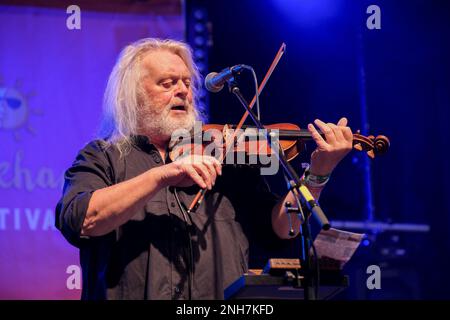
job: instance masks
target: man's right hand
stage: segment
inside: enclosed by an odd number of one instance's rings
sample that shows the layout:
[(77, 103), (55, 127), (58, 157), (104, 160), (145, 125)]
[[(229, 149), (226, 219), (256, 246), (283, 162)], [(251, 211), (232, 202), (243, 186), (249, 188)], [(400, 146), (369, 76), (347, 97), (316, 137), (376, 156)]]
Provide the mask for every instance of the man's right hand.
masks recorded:
[(196, 184), (203, 189), (212, 189), (215, 183), (217, 176), (222, 174), (222, 166), (216, 158), (209, 156), (196, 155), (194, 156), (188, 156), (157, 168), (163, 186), (188, 187)]
[(217, 176), (222, 174), (222, 169), (220, 164), (215, 158), (208, 156), (195, 156), (193, 157), (187, 157), (165, 165), (151, 169), (133, 178), (123, 182), (97, 190), (92, 194), (80, 234), (90, 236), (99, 236), (107, 234), (128, 221), (132, 217), (136, 214), (136, 210), (140, 209), (162, 188), (169, 186), (185, 187), (197, 184), (202, 188), (212, 189)]

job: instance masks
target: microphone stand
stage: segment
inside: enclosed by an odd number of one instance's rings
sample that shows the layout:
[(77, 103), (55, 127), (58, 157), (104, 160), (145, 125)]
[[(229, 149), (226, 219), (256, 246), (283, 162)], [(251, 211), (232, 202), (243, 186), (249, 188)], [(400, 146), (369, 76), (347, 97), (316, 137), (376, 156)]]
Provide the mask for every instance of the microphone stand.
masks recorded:
[[(310, 251), (312, 240), (308, 225), (310, 216), (313, 215), (319, 223), (322, 229), (327, 230), (330, 228), (330, 223), (322, 210), (307, 188), (300, 179), (296, 172), (287, 160), (281, 148), (278, 148), (277, 158), (290, 182), (290, 188), (297, 199), (297, 203), (301, 203), (307, 210), (307, 216), (305, 217), (301, 227), (302, 247), (302, 253), (301, 258), (304, 277), (303, 282), (304, 296), (305, 300), (315, 300), (317, 299), (313, 281), (314, 275), (311, 271)], [(263, 130), (264, 127), (252, 110), (242, 94), (234, 77), (227, 81), (230, 92), (234, 94), (248, 112), (257, 128)], [(301, 208), (291, 208), (286, 209), (288, 213), (294, 211), (301, 213)], [(270, 134), (266, 133), (266, 139), (270, 143)], [(296, 281), (298, 284), (298, 275)]]

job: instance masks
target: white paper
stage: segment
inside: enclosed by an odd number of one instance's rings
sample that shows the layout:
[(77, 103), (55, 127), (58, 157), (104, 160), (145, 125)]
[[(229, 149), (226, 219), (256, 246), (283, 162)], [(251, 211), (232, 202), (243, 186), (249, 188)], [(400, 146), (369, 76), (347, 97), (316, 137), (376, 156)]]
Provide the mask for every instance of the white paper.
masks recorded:
[(351, 258), (365, 236), (364, 234), (353, 233), (332, 228), (326, 231), (322, 229), (314, 241), (314, 244), (319, 261), (320, 267), (324, 269), (342, 270), (344, 266)]

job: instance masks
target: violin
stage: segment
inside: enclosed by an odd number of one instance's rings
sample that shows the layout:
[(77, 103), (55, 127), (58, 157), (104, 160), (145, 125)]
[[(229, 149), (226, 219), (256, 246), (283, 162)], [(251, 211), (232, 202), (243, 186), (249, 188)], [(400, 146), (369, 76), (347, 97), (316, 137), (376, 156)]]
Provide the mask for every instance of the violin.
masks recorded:
[[(273, 146), (266, 140), (266, 132), (260, 132), (255, 127), (249, 126), (243, 126), (237, 130), (235, 125), (205, 124), (200, 132), (195, 133), (188, 136), (179, 136), (177, 142), (173, 143), (169, 155), (170, 159), (174, 161), (181, 156), (192, 155), (205, 155), (217, 157), (221, 162), (227, 157), (227, 151), (236, 155), (240, 153), (244, 155), (245, 159), (262, 156), (270, 156), (273, 151)], [(304, 149), (305, 141), (312, 140), (312, 136), (309, 131), (291, 123), (278, 123), (264, 126), (267, 133), (279, 147), (285, 155), (288, 161), (290, 161), (297, 157)], [(358, 151), (365, 151), (368, 156), (372, 159), (379, 155), (386, 153), (390, 145), (389, 139), (385, 135), (372, 136), (363, 136), (359, 130), (353, 136), (353, 148)], [(323, 138), (325, 136), (322, 132), (318, 131)]]
[[(210, 132), (207, 136), (214, 143), (213, 146), (218, 146), (219, 160), (223, 164), (222, 160), (226, 158), (229, 153), (243, 150), (246, 155), (256, 151), (259, 155), (272, 153), (272, 149), (268, 144), (267, 139), (257, 140), (257, 143), (250, 143), (246, 144), (244, 139), (238, 140), (242, 136), (239, 131), (243, 128), (248, 128), (243, 125), (250, 112), (246, 110), (230, 137), (228, 131), (234, 126), (210, 124), (203, 126), (202, 132), (196, 135), (194, 131), (194, 138), (199, 136), (206, 137), (202, 134)], [(279, 123), (281, 124), (266, 125), (265, 128), (271, 136), (279, 137), (279, 145), (289, 161), (295, 158), (304, 148), (304, 141), (312, 139), (312, 136), (309, 131), (299, 128), (297, 125), (288, 123)], [(365, 151), (369, 157), (374, 158), (375, 156), (386, 152), (389, 147), (390, 143), (387, 137), (380, 135), (376, 137), (372, 136), (362, 136), (358, 130), (353, 136), (353, 148), (360, 151)], [(285, 43), (282, 44), (251, 102), (247, 108), (252, 109), (258, 97), (261, 93), (270, 77), (285, 51), (286, 47)], [(191, 152), (204, 154), (208, 145), (205, 149), (201, 138), (199, 143), (189, 144), (181, 144), (185, 146), (181, 153), (185, 152)], [(197, 194), (188, 208), (187, 213), (195, 211), (204, 198), (207, 189), (201, 189)], [(178, 152), (170, 152), (169, 155), (173, 162)], [(273, 136), (271, 130), (276, 130)], [(323, 138), (323, 133), (319, 131)]]

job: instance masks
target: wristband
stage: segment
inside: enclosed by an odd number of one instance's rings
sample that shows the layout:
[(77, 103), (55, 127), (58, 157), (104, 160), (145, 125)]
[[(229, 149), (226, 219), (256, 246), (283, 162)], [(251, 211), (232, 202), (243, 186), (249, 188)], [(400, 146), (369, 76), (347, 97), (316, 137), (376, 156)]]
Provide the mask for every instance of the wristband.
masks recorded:
[(305, 171), (303, 176), (302, 179), (306, 184), (307, 186), (315, 188), (322, 188), (326, 185), (330, 178), (330, 175), (321, 176), (315, 175), (310, 173), (309, 166)]

